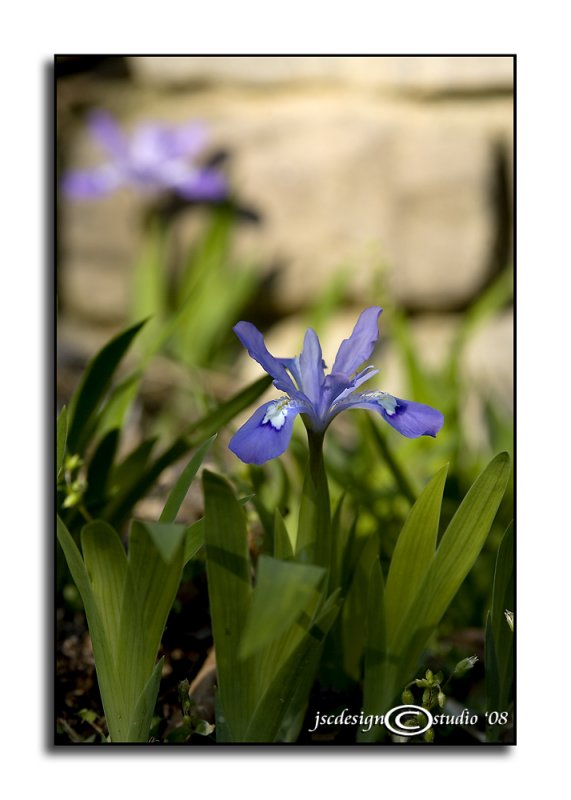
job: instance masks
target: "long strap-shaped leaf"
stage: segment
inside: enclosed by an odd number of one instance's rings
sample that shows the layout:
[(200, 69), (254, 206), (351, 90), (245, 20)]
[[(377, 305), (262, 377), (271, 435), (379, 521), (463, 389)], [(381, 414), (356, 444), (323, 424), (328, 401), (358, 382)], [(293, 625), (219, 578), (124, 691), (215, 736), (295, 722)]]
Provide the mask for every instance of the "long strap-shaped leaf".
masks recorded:
[(124, 680), (126, 703), (130, 716), (133, 714), (141, 694), (155, 666), (155, 661), (168, 614), (174, 601), (182, 573), (186, 527), (182, 525), (134, 521), (129, 536), (128, 570), (120, 622), (121, 633), (118, 651), (118, 661), (125, 676)]
[[(153, 667), (165, 623), (179, 585), (182, 568), (183, 544), (186, 532), (184, 526), (150, 523), (135, 523), (131, 536), (129, 560), (116, 532), (102, 520), (84, 526), (81, 537), (84, 561), (104, 627), (107, 645), (113, 661), (112, 682), (120, 686), (128, 732), (123, 741), (134, 742), (146, 741), (158, 692), (162, 661)], [(102, 656), (98, 650), (96, 660)]]
[(170, 493), (160, 518), (160, 522), (174, 522), (190, 486), (208, 451), (216, 438), (216, 433), (199, 447), (193, 457), (183, 471)]
[(91, 583), (91, 588), (101, 614), (105, 622), (105, 630), (113, 660), (116, 662), (121, 631), (121, 609), (123, 604), (127, 567), (127, 555), (116, 531), (103, 521), (95, 521), (85, 526), (81, 533), (81, 544), (85, 566)]
[(129, 721), (127, 717), (122, 690), (118, 682), (114, 680), (115, 672), (115, 662), (112, 652), (112, 648), (107, 636), (104, 618), (99, 607), (86, 567), (80, 552), (71, 535), (59, 517), (57, 521), (57, 537), (63, 551), (72, 576), (84, 603), (94, 654), (98, 681), (110, 735), (112, 741), (128, 741), (128, 729)]
[(194, 423), (188, 428), (184, 436), (179, 437), (159, 456), (151, 463), (137, 469), (137, 474), (134, 480), (120, 483), (121, 489), (103, 511), (101, 515), (116, 526), (120, 526), (128, 516), (136, 501), (142, 497), (154, 483), (164, 470), (206, 439), (216, 433), (242, 410), (250, 405), (261, 395), (271, 382), (271, 376), (264, 376), (248, 386)]
[[(505, 617), (505, 610), (513, 611), (514, 601), (513, 568), (514, 542), (513, 526), (511, 523), (505, 532), (499, 547), (496, 562), (491, 607), (487, 618), (485, 656), (487, 709), (491, 711), (499, 709), (507, 710), (510, 700), (510, 696), (513, 679), (513, 633), (509, 626)], [(488, 741), (498, 740), (500, 726), (490, 726), (487, 732)]]
[(273, 742), (282, 729), (286, 718), (290, 720), (283, 735), (286, 739), (300, 719), (307, 703), (324, 637), (338, 610), (337, 599), (322, 608), (319, 587), (325, 576), (324, 568), (260, 556), (256, 587), (252, 591), (245, 519), (231, 488), (222, 478), (204, 471), (206, 556), (213, 634), (217, 657), (218, 688), (217, 719), (217, 740), (239, 742)]
[(281, 561), (268, 556), (261, 556), (258, 562), (256, 585), (240, 644), (240, 657), (244, 658), (252, 655), (285, 633), (305, 610), (314, 597), (318, 586), (325, 574), (325, 569), (313, 565), (299, 564), (292, 561)]
[[(369, 582), (367, 628), (367, 644), (365, 652), (365, 678), (363, 703), (366, 713), (372, 713), (379, 699), (383, 695), (385, 672), (384, 667), (386, 652), (385, 589), (381, 565), (378, 558), (372, 568)], [(361, 731), (359, 737), (361, 741), (372, 740), (373, 737)]]
[(498, 708), (505, 708), (507, 703), (513, 675), (513, 632), (506, 621), (505, 614), (506, 610), (514, 611), (514, 584), (513, 569), (514, 547), (514, 526), (510, 523), (501, 541), (497, 556), (492, 596), (491, 613), (491, 623), (495, 639), (501, 688), (498, 700)]
[(447, 472), (447, 465), (435, 475), (425, 488), (413, 507), (399, 535), (391, 561), (384, 595), (387, 635), (389, 639), (393, 636), (399, 623), (410, 607), (429, 568), (435, 553), (443, 491)]
[[(337, 615), (340, 606), (339, 591), (335, 591), (322, 606), (316, 617), (311, 623), (297, 646), (289, 656), (281, 659), (277, 673), (266, 690), (261, 696), (249, 724), (244, 741), (262, 743), (279, 741), (279, 732), (283, 730), (283, 741), (290, 741), (297, 736), (317, 669), (318, 662), (325, 638)], [(284, 730), (284, 722), (289, 716), (290, 721), (288, 726), (289, 730)]]
[(507, 453), (500, 453), (490, 463), (470, 489), (446, 530), (414, 601), (396, 633), (389, 642), (389, 649), (393, 646), (397, 651), (406, 652), (401, 646), (408, 640), (409, 662), (414, 661), (424, 645), (414, 642), (414, 631), (431, 630), (437, 625), (477, 558), (484, 544), (504, 493), (510, 474), (510, 460)]
[[(393, 628), (394, 632), (387, 638), (385, 659), (376, 670), (365, 675), (365, 694), (371, 705), (365, 709), (367, 713), (382, 714), (390, 705), (398, 691), (410, 678), (422, 650), (481, 551), (504, 493), (510, 475), (510, 461), (507, 453), (500, 453), (491, 462), (472, 486), (449, 525), (408, 609)], [(377, 688), (374, 692), (369, 686), (372, 680)], [(374, 626), (374, 619), (370, 614), (369, 623)]]
[(213, 634), (216, 650), (218, 682), (218, 721), (222, 717), (224, 721), (217, 729), (217, 740), (244, 741), (257, 689), (250, 659), (238, 660), (237, 655), (252, 593), (246, 527), (244, 514), (229, 485), (223, 478), (205, 470), (203, 474), (205, 505), (205, 533), (208, 585)]
[(71, 401), (68, 414), (69, 423), (67, 441), (68, 452), (73, 453), (77, 452), (81, 453), (89, 438), (93, 425), (96, 412), (103, 397), (109, 386), (115, 370), (128, 349), (131, 343), (146, 321), (144, 320), (123, 331), (111, 340), (89, 363), (86, 369), (81, 382)]

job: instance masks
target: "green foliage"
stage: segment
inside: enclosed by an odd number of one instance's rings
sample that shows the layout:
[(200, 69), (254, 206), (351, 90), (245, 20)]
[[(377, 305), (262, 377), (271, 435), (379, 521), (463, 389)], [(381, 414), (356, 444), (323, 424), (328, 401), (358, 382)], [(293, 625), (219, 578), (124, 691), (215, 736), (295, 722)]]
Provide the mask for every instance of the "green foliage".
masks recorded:
[(256, 584), (246, 624), (241, 636), (239, 657), (246, 658), (277, 639), (291, 627), (318, 595), (318, 586), (322, 581), (325, 573), (324, 569), (311, 565), (297, 564), (292, 561), (283, 561), (263, 555), (259, 559), (256, 574)]
[[(435, 538), (434, 527), (438, 520), (437, 504), (443, 488), (444, 471), (440, 472), (428, 485), (413, 508), (401, 535), (405, 537), (404, 544), (395, 551), (397, 571), (392, 577), (392, 564), (386, 590), (390, 590), (388, 609), (386, 593), (382, 602), (378, 576), (371, 595), (374, 608), (369, 610), (369, 628), (366, 661), (370, 667), (365, 673), (365, 708), (368, 713), (380, 714), (389, 708), (400, 687), (408, 680), (425, 645), (481, 551), (506, 487), (510, 472), (509, 458), (505, 452), (495, 457), (470, 489), (442, 537), (434, 554), (430, 557)], [(376, 629), (378, 625), (385, 632), (384, 656), (379, 660), (379, 642), (382, 638)], [(409, 551), (410, 567), (403, 563), (402, 555)], [(400, 596), (404, 599), (404, 610), (400, 610), (396, 602)], [(415, 578), (415, 584), (407, 587), (408, 573)], [(424, 514), (433, 519), (426, 525)], [(376, 736), (374, 729), (365, 738)], [(416, 506), (426, 508), (421, 514)], [(414, 558), (415, 544), (419, 555)]]
[(384, 596), (387, 631), (389, 638), (393, 636), (399, 621), (405, 617), (413, 602), (417, 592), (433, 560), (436, 547), (442, 499), (447, 470), (445, 465), (428, 484), (412, 508), (399, 536), (393, 553)]
[[(512, 700), (514, 638), (512, 629), (506, 617), (506, 613), (514, 609), (514, 581), (513, 574), (514, 540), (513, 525), (510, 525), (503, 536), (497, 555), (492, 594), (491, 607), (487, 616), (485, 636), (486, 691), (486, 705), (488, 712), (509, 710)], [(501, 729), (498, 725), (488, 726), (487, 737), (489, 741), (496, 741)]]
[(315, 676), (324, 639), (339, 610), (338, 592), (326, 599), (316, 588), (326, 575), (324, 569), (265, 556), (260, 559), (255, 588), (252, 584), (252, 565), (249, 557), (245, 516), (228, 483), (217, 475), (204, 471), (206, 558), (213, 632), (216, 650), (218, 683), (217, 741), (248, 742), (292, 741), (296, 738)]
[(209, 438), (203, 445), (198, 448), (195, 454), (181, 474), (175, 485), (171, 491), (160, 518), (160, 522), (168, 523), (174, 521), (191, 484), (208, 451), (216, 438), (216, 434)]
[(251, 266), (234, 262), (231, 253), (232, 234), (236, 221), (236, 212), (229, 205), (213, 209), (203, 233), (187, 255), (172, 270), (167, 269), (174, 257), (169, 241), (165, 218), (155, 213), (150, 221), (142, 253), (135, 270), (132, 313), (134, 318), (153, 316), (152, 321), (141, 342), (141, 349), (146, 359), (162, 351), (179, 361), (192, 367), (209, 366), (228, 334), (228, 321), (237, 318), (241, 310), (253, 296), (259, 285), (259, 273)]
[(98, 421), (102, 419), (101, 405), (118, 366), (133, 341), (146, 322), (142, 321), (125, 330), (113, 338), (89, 363), (82, 378), (81, 382), (71, 401), (68, 414), (68, 422), (67, 445), (68, 452), (82, 455), (97, 427)]
[(185, 562), (197, 553), (202, 543), (202, 537), (191, 528), (172, 521), (211, 443), (210, 439), (199, 449), (168, 498), (162, 520), (158, 522), (131, 522), (128, 554), (116, 530), (103, 520), (92, 521), (81, 529), (81, 552), (62, 520), (58, 516), (57, 535), (73, 579), (80, 593), (84, 605), (91, 637), (99, 685), (111, 742), (139, 742), (147, 740), (158, 693), (163, 660), (155, 663), (164, 627), (177, 592)]
[[(258, 399), (272, 381), (267, 375), (216, 406), (203, 378), (229, 358), (223, 349), (232, 327), (260, 284), (250, 267), (233, 263), (230, 246), (236, 212), (224, 206), (215, 212), (187, 258), (179, 261), (164, 219), (152, 218), (135, 276), (133, 319), (149, 318), (120, 332), (91, 360), (68, 408), (61, 409), (56, 428), (56, 469), (58, 492), (58, 540), (84, 605), (94, 650), (98, 679), (111, 741), (148, 741), (161, 677), (160, 642), (185, 566), (205, 548), (210, 611), (217, 664), (216, 729), (198, 717), (182, 694), (182, 722), (164, 736), (167, 742), (189, 742), (194, 735), (211, 736), (218, 742), (298, 742), (311, 694), (328, 688), (339, 694), (364, 691), (364, 712), (378, 715), (395, 702), (412, 675), (425, 675), (404, 688), (428, 709), (444, 705), (444, 684), (426, 667), (426, 659), (442, 655), (437, 646), (451, 631), (486, 623), (486, 708), (506, 710), (512, 702), (513, 635), (504, 612), (513, 609), (513, 533), (510, 527), (499, 541), (513, 510), (507, 455), (498, 455), (473, 482), (491, 454), (512, 445), (510, 421), (487, 399), (484, 406), (487, 441), (477, 453), (468, 447), (460, 413), (465, 397), (461, 363), (467, 344), (483, 322), (511, 301), (513, 275), (507, 269), (463, 315), (446, 365), (434, 371), (420, 360), (406, 317), (393, 314), (392, 338), (404, 369), (410, 397), (433, 405), (445, 413), (445, 426), (437, 441), (407, 441), (366, 412), (355, 412), (352, 422), (335, 424), (327, 433), (325, 460), (310, 436), (310, 461), (300, 488), (306, 458), (305, 439), (296, 430), (289, 456), (267, 465), (229, 473), (240, 501), (228, 481), (213, 472), (204, 472), (205, 517), (190, 525), (176, 524), (184, 498), (208, 452), (220, 466), (221, 452), (213, 445), (218, 433)], [(189, 367), (189, 424), (172, 421), (169, 400), (143, 428), (141, 440), (127, 453), (121, 433), (151, 359), (158, 352)], [(134, 506), (152, 490), (164, 470), (198, 448), (176, 481), (157, 522), (131, 521)], [(308, 315), (321, 328), (344, 299), (346, 277), (341, 272)], [(499, 726), (489, 726), (487, 740), (498, 741)], [(135, 350), (135, 365), (124, 371), (128, 351)], [(496, 562), (491, 602), (489, 588), (492, 562)], [(360, 739), (372, 741), (376, 728)], [(462, 675), (461, 662), (450, 677)]]
[[(142, 373), (138, 368), (113, 387), (113, 378), (125, 354), (144, 326), (144, 321), (127, 329), (115, 337), (91, 360), (67, 410), (63, 409), (58, 419), (57, 432), (58, 513), (73, 532), (86, 520), (96, 517), (120, 528), (130, 516), (135, 505), (154, 485), (164, 470), (184, 456), (206, 439), (212, 438), (220, 429), (259, 397), (272, 380), (265, 376), (234, 395), (189, 425), (185, 432), (154, 457), (156, 438), (146, 438), (119, 461), (120, 434), (126, 415), (138, 392)], [(172, 501), (183, 491), (185, 481), (194, 478), (190, 464), (188, 476), (181, 476), (180, 488)], [(66, 467), (66, 458), (74, 460), (72, 469)], [(193, 464), (199, 463), (199, 454)]]

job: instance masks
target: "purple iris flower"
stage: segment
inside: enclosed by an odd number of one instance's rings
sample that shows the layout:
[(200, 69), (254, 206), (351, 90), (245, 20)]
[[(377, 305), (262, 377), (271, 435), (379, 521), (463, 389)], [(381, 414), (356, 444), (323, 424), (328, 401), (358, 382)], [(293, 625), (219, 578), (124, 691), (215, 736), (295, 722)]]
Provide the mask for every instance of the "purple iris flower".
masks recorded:
[(194, 160), (205, 147), (207, 138), (204, 126), (195, 122), (174, 127), (152, 122), (140, 124), (129, 138), (125, 135), (113, 117), (105, 111), (97, 111), (88, 118), (88, 127), (92, 137), (106, 153), (108, 159), (95, 169), (72, 171), (63, 178), (63, 190), (69, 197), (79, 199), (100, 197), (126, 186), (152, 191), (161, 190), (173, 191), (184, 199), (198, 201), (221, 201), (228, 195), (228, 185), (224, 176), (215, 168), (198, 166)]
[(233, 453), (246, 463), (261, 464), (282, 454), (290, 442), (295, 417), (302, 413), (307, 429), (321, 435), (338, 413), (351, 408), (363, 408), (375, 411), (398, 432), (411, 439), (426, 435), (435, 437), (443, 425), (444, 418), (441, 412), (426, 405), (401, 399), (382, 391), (355, 392), (357, 388), (379, 372), (371, 366), (361, 367), (371, 356), (379, 335), (378, 319), (383, 309), (372, 306), (361, 313), (350, 337), (341, 343), (330, 374), (325, 375), (321, 347), (317, 335), (311, 328), (306, 331), (302, 354), (292, 359), (276, 358), (267, 350), (261, 333), (252, 323), (241, 321), (234, 327), (234, 331), (252, 358), (256, 360), (273, 379), (274, 386), (285, 394), (280, 398), (263, 404), (234, 435), (229, 446)]

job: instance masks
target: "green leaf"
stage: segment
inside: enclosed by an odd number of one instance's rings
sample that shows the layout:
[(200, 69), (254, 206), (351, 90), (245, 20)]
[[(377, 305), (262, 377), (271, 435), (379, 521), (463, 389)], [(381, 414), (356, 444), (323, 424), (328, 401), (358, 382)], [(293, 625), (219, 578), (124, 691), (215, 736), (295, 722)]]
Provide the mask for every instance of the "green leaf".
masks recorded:
[(58, 537), (84, 603), (93, 646), (98, 679), (111, 740), (115, 742), (147, 741), (162, 668), (154, 663), (167, 617), (175, 597), (182, 571), (183, 544), (186, 531), (184, 526), (133, 522), (128, 558), (116, 532), (104, 521), (96, 521), (84, 526), (81, 535), (83, 559), (65, 526), (58, 518)]
[(270, 375), (265, 375), (249, 385), (190, 426), (186, 432), (186, 436), (192, 443), (197, 443), (211, 436), (231, 421), (235, 416), (254, 403), (272, 383), (272, 379)]
[(276, 558), (285, 561), (293, 560), (294, 554), (293, 544), (290, 538), (288, 530), (279, 509), (276, 509), (274, 516), (274, 554)]
[(461, 356), (462, 348), (475, 331), (479, 327), (494, 314), (504, 308), (512, 301), (514, 292), (514, 275), (513, 264), (501, 271), (494, 280), (477, 298), (462, 316), (462, 322), (450, 358), (456, 360)]
[(121, 612), (121, 631), (117, 661), (124, 676), (124, 689), (128, 719), (132, 716), (140, 696), (155, 666), (155, 661), (167, 618), (177, 593), (182, 573), (185, 530), (185, 526), (157, 523), (132, 522), (129, 538), (128, 565), (123, 606)]
[(513, 572), (514, 550), (514, 530), (513, 523), (509, 524), (503, 536), (499, 546), (496, 561), (494, 576), (491, 607), (492, 623), (495, 630), (508, 630), (511, 638), (512, 633), (506, 623), (505, 616), (505, 610), (513, 610), (514, 604), (514, 587)]
[(254, 492), (252, 499), (252, 503), (255, 509), (263, 529), (263, 534), (261, 548), (264, 553), (275, 554), (274, 530), (275, 526), (275, 515), (264, 503), (261, 496), (263, 491), (265, 480), (264, 470), (260, 466), (249, 465), (249, 474)]
[(156, 438), (150, 438), (143, 441), (136, 447), (118, 464), (114, 468), (112, 478), (112, 483), (116, 486), (121, 486), (130, 485), (145, 471), (153, 450), (156, 443)]
[[(496, 562), (493, 586), (491, 608), (487, 623), (486, 640), (486, 678), (488, 701), (488, 710), (506, 710), (509, 703), (513, 677), (513, 633), (509, 627), (505, 618), (505, 610), (514, 610), (513, 562), (514, 552), (514, 536), (513, 525), (510, 524), (504, 534), (499, 547)], [(492, 641), (488, 640), (488, 635), (492, 635)], [(489, 691), (492, 684), (494, 691)]]
[(127, 515), (131, 512), (134, 505), (142, 495), (139, 490), (139, 486), (146, 473), (153, 449), (157, 440), (153, 438), (142, 442), (120, 463), (113, 468), (109, 486), (110, 499), (99, 515), (118, 528), (124, 522)]
[(340, 623), (341, 627), (341, 656), (345, 673), (355, 680), (359, 680), (363, 653), (365, 645), (368, 601), (368, 591), (370, 572), (379, 552), (379, 535), (375, 533), (365, 537), (354, 538), (354, 553), (351, 558), (354, 564), (344, 602), (341, 611)]
[(135, 399), (138, 392), (143, 372), (138, 370), (128, 376), (115, 387), (110, 392), (94, 423), (94, 434), (100, 437), (105, 436), (110, 430), (122, 428), (128, 411)]
[(150, 220), (143, 243), (142, 253), (135, 265), (132, 293), (132, 301), (131, 314), (134, 319), (153, 317), (153, 324), (150, 329), (155, 335), (152, 339), (148, 330), (143, 334), (141, 346), (149, 345), (152, 349), (153, 342), (157, 335), (156, 324), (161, 318), (165, 310), (166, 302), (165, 294), (168, 283), (166, 271), (167, 267), (166, 256), (166, 233), (165, 226), (159, 215), (155, 214)]
[(125, 741), (128, 734), (128, 725), (122, 689), (116, 678), (116, 665), (107, 636), (106, 621), (101, 612), (83, 559), (71, 535), (62, 521), (57, 517), (57, 537), (63, 551), (73, 579), (83, 600), (93, 648), (99, 687), (111, 740), (116, 741)]
[(156, 705), (159, 689), (162, 670), (164, 663), (164, 655), (157, 663), (138, 699), (130, 719), (128, 742), (147, 742), (149, 738), (149, 732), (151, 725), (154, 710)]
[(216, 438), (216, 433), (202, 444), (181, 474), (175, 485), (170, 493), (160, 518), (160, 522), (174, 522), (178, 512), (193, 480), (204, 459), (206, 454)]
[[(485, 633), (485, 675), (486, 697), (486, 709), (490, 711), (507, 710), (501, 708), (500, 704), (501, 686), (501, 682), (498, 665), (498, 659), (491, 620), (491, 612), (489, 611), (486, 618)], [(494, 726), (487, 726), (486, 737), (488, 741), (498, 741), (500, 730), (496, 730), (500, 727), (496, 725)]]
[(102, 505), (107, 496), (111, 479), (113, 464), (119, 441), (119, 430), (115, 429), (108, 432), (106, 436), (101, 440), (90, 461), (87, 474), (87, 489), (84, 496), (84, 503), (92, 514)]
[(62, 468), (66, 450), (67, 430), (67, 407), (64, 405), (57, 419), (56, 436), (56, 480)]
[(326, 636), (334, 622), (340, 607), (339, 591), (336, 590), (323, 605), (295, 648), (286, 659), (282, 659), (276, 675), (262, 695), (249, 722), (248, 728), (242, 741), (264, 743), (278, 741), (291, 741), (297, 738), (311, 688), (314, 682), (320, 656)]
[[(387, 636), (385, 606), (386, 597), (382, 569), (378, 558), (371, 571), (368, 592), (367, 629), (367, 639), (365, 651), (365, 671), (363, 707), (366, 714), (378, 714), (375, 707), (379, 697), (383, 695), (384, 667), (386, 652), (386, 640)], [(367, 732), (359, 731), (359, 741), (369, 741), (375, 739)]]
[(84, 561), (96, 602), (105, 625), (106, 636), (113, 658), (117, 658), (117, 651), (120, 633), (120, 618), (123, 602), (127, 565), (127, 556), (117, 532), (103, 521), (95, 521), (84, 526), (81, 532), (81, 542)]
[(142, 521), (137, 523), (145, 529), (149, 535), (157, 551), (166, 565), (170, 565), (173, 560), (183, 545), (185, 540), (187, 529), (187, 525), (168, 522), (158, 522)]
[[(252, 595), (250, 579), (250, 563), (247, 544), (247, 534), (244, 514), (230, 486), (223, 478), (205, 470), (203, 474), (203, 482), (205, 502), (205, 530), (207, 574), (214, 643), (216, 647), (220, 713), (224, 721), (223, 727), (231, 741), (244, 741), (257, 690), (256, 679), (251, 668), (250, 659), (238, 660), (237, 654)], [(217, 741), (222, 732), (217, 727)]]
[(227, 260), (232, 224), (235, 218), (234, 213), (230, 208), (221, 207), (214, 210), (209, 220), (209, 225), (194, 247), (186, 264), (178, 287), (179, 303), (182, 304), (195, 293), (208, 274), (219, 270)]
[(386, 617), (387, 635), (390, 639), (394, 634), (399, 623), (410, 607), (420, 587), (434, 556), (436, 546), (443, 492), (448, 467), (444, 466), (427, 485), (412, 508), (399, 535), (391, 561), (384, 598)]
[(204, 544), (204, 519), (199, 519), (186, 530), (183, 563), (185, 565), (197, 554)]
[(351, 535), (351, 530), (350, 526), (342, 526), (342, 512), (345, 496), (343, 493), (338, 502), (332, 517), (331, 524), (332, 555), (331, 564), (331, 576), (330, 585), (334, 587), (341, 586), (343, 581), (344, 567), (344, 558), (349, 539)]
[[(184, 565), (186, 565), (199, 551), (205, 544), (204, 531), (204, 518), (201, 518), (188, 527), (185, 535), (184, 558)], [(251, 500), (251, 496), (247, 496), (239, 500), (240, 505), (243, 506)]]
[(57, 520), (57, 538), (66, 559), (70, 572), (85, 605), (86, 604), (93, 605), (95, 600), (91, 584), (84, 561), (76, 544), (64, 523), (58, 515)]
[(337, 566), (336, 566), (339, 583), (343, 595), (347, 595), (349, 591), (361, 558), (362, 552), (367, 542), (367, 538), (362, 536), (357, 537), (357, 526), (359, 515), (355, 514), (351, 525), (345, 525), (340, 528), (337, 534), (338, 538), (336, 542), (337, 548)]
[(73, 396), (69, 409), (68, 452), (81, 454), (88, 442), (94, 427), (95, 416), (110, 384), (114, 373), (134, 338), (146, 322), (145, 320), (125, 330), (112, 339), (88, 364), (80, 384)]
[(240, 644), (239, 658), (247, 658), (284, 633), (302, 613), (315, 594), (325, 574), (325, 569), (311, 565), (298, 564), (291, 561), (280, 561), (269, 556), (261, 555), (258, 561), (255, 589)]
[(418, 357), (418, 350), (411, 335), (411, 329), (404, 314), (398, 313), (393, 308), (393, 315), (391, 333), (395, 343), (399, 349), (406, 368), (406, 375), (411, 394), (417, 399), (437, 405), (437, 399), (433, 380)]
[[(194, 248), (183, 270), (175, 296), (177, 310), (167, 325), (171, 348), (180, 359), (193, 364), (207, 363), (208, 358), (220, 345), (227, 332), (227, 319), (239, 318), (240, 311), (259, 282), (258, 272), (251, 267), (232, 263), (230, 257), (230, 236), (235, 218), (235, 211), (228, 208), (219, 208), (214, 211), (208, 229)], [(231, 284), (232, 292), (226, 291)]]
[(415, 667), (417, 659), (430, 635), (440, 620), (481, 551), (504, 493), (510, 474), (510, 461), (507, 453), (500, 453), (490, 463), (470, 489), (449, 525), (441, 540), (435, 555), (410, 608), (403, 618), (395, 633), (388, 642), (389, 658), (398, 657), (401, 676), (405, 683)]
[(367, 644), (365, 664), (366, 671), (376, 668), (382, 660), (385, 654), (387, 637), (385, 607), (385, 591), (383, 575), (379, 559), (377, 559), (372, 568), (369, 581), (368, 600), (367, 635)]
[(379, 451), (381, 458), (390, 470), (401, 493), (408, 501), (411, 505), (414, 504), (416, 497), (416, 492), (412, 481), (399, 461), (392, 451), (386, 436), (381, 430), (377, 422), (368, 414), (365, 419), (373, 441)]
[(139, 470), (136, 474), (102, 513), (104, 517), (117, 526), (123, 523), (130, 513), (134, 505), (153, 485), (165, 469), (206, 439), (215, 433), (241, 411), (256, 400), (271, 382), (271, 376), (264, 376), (190, 426), (184, 437), (180, 437), (149, 466), (144, 470)]

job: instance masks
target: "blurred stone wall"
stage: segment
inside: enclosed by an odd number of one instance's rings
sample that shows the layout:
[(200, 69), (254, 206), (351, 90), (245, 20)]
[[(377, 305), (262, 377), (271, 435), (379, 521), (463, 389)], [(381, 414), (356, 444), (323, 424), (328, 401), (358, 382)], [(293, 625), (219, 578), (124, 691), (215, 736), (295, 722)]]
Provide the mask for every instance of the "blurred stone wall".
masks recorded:
[[(414, 324), (430, 358), (445, 351), (445, 343), (463, 311), (511, 261), (512, 187), (513, 60), (503, 57), (200, 57), (130, 57), (124, 60), (124, 75), (71, 75), (59, 81), (58, 96), (60, 166), (71, 168), (97, 163), (100, 156), (84, 132), (81, 115), (91, 107), (103, 107), (117, 115), (126, 127), (149, 118), (178, 122), (199, 118), (208, 124), (213, 147), (228, 150), (231, 180), (242, 202), (260, 213), (260, 224), (239, 227), (235, 250), (269, 273), (278, 269), (267, 301), (279, 316), (290, 317), (316, 299), (339, 268), (348, 270), (349, 294), (356, 308), (383, 301), (375, 287), (382, 287), (399, 307), (414, 314)], [(59, 273), (64, 330), (79, 344), (122, 324), (128, 311), (130, 271), (139, 245), (139, 220), (142, 200), (133, 193), (121, 192), (103, 200), (79, 203), (61, 202)], [(508, 309), (490, 323), (470, 362), (493, 363), (491, 383), (500, 380), (503, 397), (511, 399), (512, 317)], [(192, 237), (195, 221), (180, 235)]]

